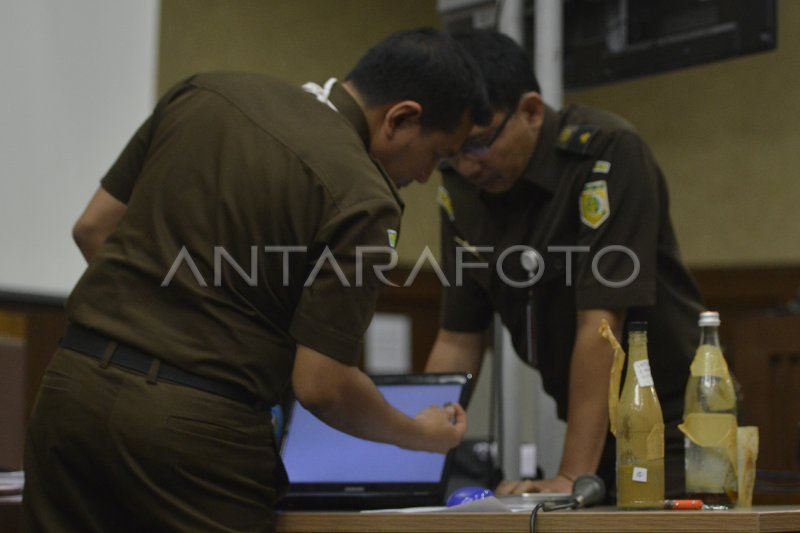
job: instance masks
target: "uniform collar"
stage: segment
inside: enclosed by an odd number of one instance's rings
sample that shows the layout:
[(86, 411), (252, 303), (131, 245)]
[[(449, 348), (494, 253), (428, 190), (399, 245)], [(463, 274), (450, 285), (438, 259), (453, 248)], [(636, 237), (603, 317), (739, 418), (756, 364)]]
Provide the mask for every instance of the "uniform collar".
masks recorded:
[(335, 83), (331, 89), (329, 98), (341, 115), (347, 119), (354, 128), (363, 142), (366, 149), (369, 150), (370, 140), (370, 134), (368, 125), (362, 109), (356, 101), (340, 83)]
[(559, 128), (560, 113), (544, 103), (544, 116), (539, 139), (529, 162), (523, 174), (524, 179), (552, 193), (556, 190), (558, 185), (557, 160), (553, 157), (553, 153)]
[(332, 87), (330, 92), (329, 99), (336, 109), (354, 128), (364, 144), (365, 149), (368, 153), (370, 158), (382, 174), (394, 197), (401, 209), (404, 209), (404, 203), (399, 193), (397, 186), (385, 170), (380, 162), (373, 156), (369, 150), (370, 142), (370, 133), (368, 124), (362, 108), (347, 90), (339, 83), (335, 83)]

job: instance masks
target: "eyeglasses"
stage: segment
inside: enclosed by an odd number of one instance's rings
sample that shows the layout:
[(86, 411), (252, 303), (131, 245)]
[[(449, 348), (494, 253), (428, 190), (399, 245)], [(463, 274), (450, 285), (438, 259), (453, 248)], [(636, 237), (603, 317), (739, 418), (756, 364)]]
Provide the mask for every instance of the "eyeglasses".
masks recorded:
[(489, 138), (484, 141), (472, 142), (467, 141), (462, 146), (457, 155), (452, 158), (455, 159), (460, 156), (466, 156), (479, 157), (486, 154), (490, 149), (493, 144), (499, 137), (510, 119), (513, 115), (515, 111), (511, 110), (504, 118)]

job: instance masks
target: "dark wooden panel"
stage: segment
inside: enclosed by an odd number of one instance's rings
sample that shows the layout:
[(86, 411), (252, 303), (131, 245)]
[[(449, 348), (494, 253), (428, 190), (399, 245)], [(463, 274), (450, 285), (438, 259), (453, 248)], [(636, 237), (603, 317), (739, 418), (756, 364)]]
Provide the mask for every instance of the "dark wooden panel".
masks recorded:
[[(800, 286), (800, 266), (789, 267), (725, 268), (698, 268), (692, 270), (709, 308), (720, 310), (725, 325), (727, 319), (761, 313), (767, 308), (772, 309), (784, 307), (788, 301), (795, 297)], [(434, 272), (421, 270), (416, 276), (413, 283), (407, 287), (384, 287), (378, 303), (378, 311), (403, 313), (411, 316), (413, 332), (412, 345), (415, 371), (422, 368), (438, 329), (439, 309), (442, 287)], [(63, 299), (57, 298), (44, 299), (16, 294), (2, 293), (0, 297), (0, 308), (20, 312), (33, 318), (28, 335), (33, 342), (31, 350), (32, 358), (29, 375), (29, 389), (38, 389), (38, 377), (48, 362), (58, 338), (63, 332), (66, 322)], [(390, 279), (401, 285), (409, 278), (410, 269), (398, 268), (393, 273)], [(722, 334), (725, 341), (727, 328), (723, 325)]]
[[(729, 345), (727, 321), (742, 317), (783, 312), (790, 300), (797, 298), (800, 287), (800, 266), (774, 267), (696, 268), (692, 271), (708, 308), (718, 310), (723, 320), (721, 332), (723, 343)], [(434, 271), (422, 271), (416, 275), (412, 284), (407, 287), (384, 287), (378, 302), (378, 311), (402, 313), (411, 317), (413, 332), (412, 344), (415, 372), (422, 369), (438, 330), (439, 310), (442, 286)], [(391, 280), (402, 286), (409, 277), (410, 270), (406, 268), (397, 268), (392, 273)]]
[(736, 362), (736, 375), (741, 385), (743, 399), (740, 419), (743, 425), (758, 425), (760, 430), (760, 449), (758, 463), (759, 469), (778, 470), (800, 470), (800, 376), (800, 316), (757, 316), (737, 319), (728, 323), (731, 342), (728, 348), (729, 357)]
[(774, 267), (698, 268), (692, 269), (692, 274), (697, 281), (708, 307), (721, 311), (721, 318), (759, 313), (766, 309), (776, 309), (785, 308), (787, 303), (794, 298), (800, 297), (800, 266), (787, 266), (783, 267)]
[(35, 298), (29, 301), (16, 294), (13, 299), (5, 300), (0, 299), (0, 311), (4, 311), (14, 315), (23, 317), (22, 338), (25, 343), (25, 366), (23, 390), (26, 419), (32, 408), (44, 371), (54, 352), (59, 339), (63, 335), (67, 324), (66, 311), (63, 304), (63, 299), (48, 299), (44, 300)]
[(26, 409), (24, 389), (25, 377), (25, 342), (19, 338), (0, 336), (0, 469), (17, 470), (21, 469), (22, 463)]

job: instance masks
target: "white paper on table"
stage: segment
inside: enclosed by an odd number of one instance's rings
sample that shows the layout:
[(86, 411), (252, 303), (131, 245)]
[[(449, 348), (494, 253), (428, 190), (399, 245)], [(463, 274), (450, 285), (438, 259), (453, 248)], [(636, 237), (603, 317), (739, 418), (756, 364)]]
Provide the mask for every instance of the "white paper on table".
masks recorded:
[(491, 496), (486, 498), (450, 507), (445, 507), (441, 506), (435, 507), (420, 507), (363, 511), (363, 513), (482, 513), (512, 512), (512, 510), (495, 497)]

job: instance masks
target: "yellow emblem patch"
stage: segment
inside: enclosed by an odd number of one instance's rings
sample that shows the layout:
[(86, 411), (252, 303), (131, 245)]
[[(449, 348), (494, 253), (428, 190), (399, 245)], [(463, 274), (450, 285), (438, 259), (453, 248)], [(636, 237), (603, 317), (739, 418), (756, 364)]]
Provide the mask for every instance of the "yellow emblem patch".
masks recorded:
[(455, 221), (454, 211), (449, 193), (445, 187), (439, 185), (437, 197), (437, 202), (440, 207), (444, 210), (448, 217), (451, 222)]
[(566, 144), (572, 136), (574, 130), (571, 126), (566, 126), (561, 130), (559, 137), (559, 144)]
[(396, 248), (398, 234), (396, 230), (388, 229), (387, 230), (387, 235), (388, 243), (391, 248)]
[(579, 140), (580, 144), (586, 144), (590, 139), (593, 133), (588, 131), (583, 133), (579, 136)]
[(594, 165), (592, 172), (597, 173), (608, 174), (612, 164), (608, 161), (601, 160), (597, 160)]
[(580, 217), (582, 222), (591, 228), (596, 229), (610, 216), (610, 207), (608, 195), (607, 184), (605, 180), (599, 180), (586, 183), (580, 197)]

